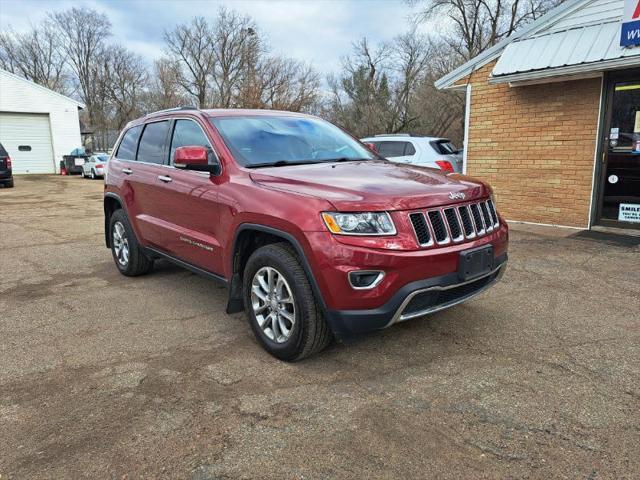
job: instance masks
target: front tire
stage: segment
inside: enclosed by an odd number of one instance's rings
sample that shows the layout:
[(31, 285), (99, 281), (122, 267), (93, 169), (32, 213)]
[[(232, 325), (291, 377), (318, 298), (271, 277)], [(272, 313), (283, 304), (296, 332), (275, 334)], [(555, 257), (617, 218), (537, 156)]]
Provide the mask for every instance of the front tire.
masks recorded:
[(322, 350), (330, 343), (332, 336), (318, 304), (306, 274), (299, 261), (295, 252), (288, 244), (280, 243), (267, 245), (256, 250), (247, 261), (243, 277), (243, 292), (245, 307), (250, 325), (258, 341), (270, 354), (284, 361), (297, 361), (312, 355)]
[(125, 276), (139, 276), (147, 273), (153, 268), (153, 260), (146, 256), (136, 238), (132, 228), (124, 211), (120, 208), (111, 215), (109, 232), (112, 254), (118, 270)]

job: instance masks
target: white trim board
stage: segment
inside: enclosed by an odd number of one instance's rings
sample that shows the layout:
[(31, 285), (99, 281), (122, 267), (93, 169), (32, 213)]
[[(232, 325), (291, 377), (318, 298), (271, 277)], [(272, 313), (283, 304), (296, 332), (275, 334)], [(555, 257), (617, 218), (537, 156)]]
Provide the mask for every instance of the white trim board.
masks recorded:
[(462, 173), (467, 174), (468, 155), (469, 135), (470, 121), (472, 86), (469, 82), (466, 87), (465, 106), (464, 134), (463, 147), (463, 168)]
[(590, 229), (593, 225), (593, 220), (592, 216), (593, 210), (594, 197), (596, 190), (595, 186), (597, 166), (599, 160), (598, 156), (599, 150), (599, 142), (604, 120), (602, 117), (603, 102), (605, 101), (605, 87), (604, 76), (601, 79), (601, 84), (599, 104), (596, 133), (594, 158), (592, 176), (592, 182), (589, 209), (588, 225)]

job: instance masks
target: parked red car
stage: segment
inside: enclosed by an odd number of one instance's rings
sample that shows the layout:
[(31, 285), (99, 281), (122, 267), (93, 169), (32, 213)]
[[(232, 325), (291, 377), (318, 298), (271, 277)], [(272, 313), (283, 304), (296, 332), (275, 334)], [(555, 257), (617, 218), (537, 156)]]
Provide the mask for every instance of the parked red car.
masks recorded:
[(507, 226), (497, 213), (489, 185), (460, 175), (447, 175), (437, 170), (388, 162), (334, 125), (313, 116), (287, 112), (247, 110), (202, 110), (181, 108), (152, 114), (128, 124), (120, 136), (107, 167), (104, 202), (106, 243), (112, 250), (116, 266), (126, 276), (148, 273), (155, 259), (164, 258), (227, 285), (229, 294), (227, 309), (229, 313), (245, 310), (257, 339), (273, 356), (290, 361), (304, 358), (324, 348), (333, 336), (342, 337), (379, 329), (458, 304), (493, 285), (506, 269), (508, 234)]

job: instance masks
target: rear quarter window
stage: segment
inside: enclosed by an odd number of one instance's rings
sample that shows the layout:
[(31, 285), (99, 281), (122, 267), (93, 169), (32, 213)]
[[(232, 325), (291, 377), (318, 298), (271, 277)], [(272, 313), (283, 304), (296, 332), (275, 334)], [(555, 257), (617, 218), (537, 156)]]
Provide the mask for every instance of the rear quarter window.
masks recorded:
[(1, 157), (5, 157), (8, 156), (8, 153), (4, 147), (0, 143), (0, 155)]
[(129, 160), (135, 160), (136, 152), (138, 141), (142, 127), (140, 124), (139, 126), (135, 126), (126, 131), (116, 153), (116, 157), (120, 159)]

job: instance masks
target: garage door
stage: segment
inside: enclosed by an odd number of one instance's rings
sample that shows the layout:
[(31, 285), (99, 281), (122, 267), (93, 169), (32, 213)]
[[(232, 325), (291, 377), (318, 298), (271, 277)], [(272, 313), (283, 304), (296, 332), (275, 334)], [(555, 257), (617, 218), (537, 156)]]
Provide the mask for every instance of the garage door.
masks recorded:
[(12, 160), (14, 173), (55, 173), (49, 118), (47, 114), (28, 114), (6, 113), (0, 112), (0, 141), (7, 151)]

